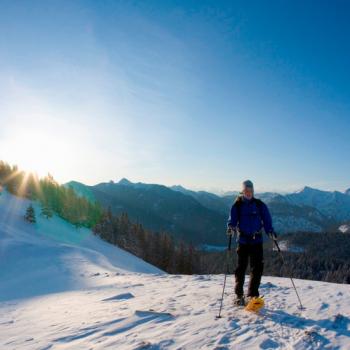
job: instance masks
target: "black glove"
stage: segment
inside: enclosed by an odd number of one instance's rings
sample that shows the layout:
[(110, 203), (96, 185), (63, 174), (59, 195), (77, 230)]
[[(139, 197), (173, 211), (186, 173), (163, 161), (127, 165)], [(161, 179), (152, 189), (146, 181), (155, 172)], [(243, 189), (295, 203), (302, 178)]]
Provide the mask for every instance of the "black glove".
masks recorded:
[(277, 240), (277, 236), (275, 232), (274, 231), (270, 231), (268, 234), (269, 237), (273, 240)]
[(235, 232), (235, 228), (233, 228), (230, 224), (227, 228), (226, 234), (229, 236), (234, 234)]

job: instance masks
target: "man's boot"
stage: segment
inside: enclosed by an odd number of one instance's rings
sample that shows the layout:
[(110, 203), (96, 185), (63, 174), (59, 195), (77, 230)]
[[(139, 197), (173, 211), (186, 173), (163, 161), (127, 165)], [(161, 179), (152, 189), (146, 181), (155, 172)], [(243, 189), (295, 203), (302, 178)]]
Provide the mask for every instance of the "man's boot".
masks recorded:
[(236, 295), (236, 298), (234, 300), (234, 305), (239, 306), (244, 306), (245, 304), (245, 302), (244, 295)]

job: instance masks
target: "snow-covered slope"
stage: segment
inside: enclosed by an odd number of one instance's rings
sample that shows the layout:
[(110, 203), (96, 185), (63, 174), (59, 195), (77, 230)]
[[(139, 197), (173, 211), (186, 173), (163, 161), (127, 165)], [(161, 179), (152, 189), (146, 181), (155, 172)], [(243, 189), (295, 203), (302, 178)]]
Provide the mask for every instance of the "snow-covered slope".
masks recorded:
[[(133, 274), (105, 276), (100, 269), (100, 275), (90, 278), (104, 283), (103, 287), (85, 289), (78, 291), (71, 291), (0, 303), (0, 349), (116, 349), (120, 350), (163, 349), (286, 349), (312, 350), (319, 349), (341, 349), (346, 350), (350, 348), (349, 286), (297, 280), (296, 284), (307, 309), (303, 311), (298, 311), (296, 297), (288, 279), (263, 277), (261, 291), (265, 295), (266, 305), (259, 316), (232, 307), (233, 277), (229, 278), (224, 301), (224, 305), (221, 319), (216, 319), (223, 279), (223, 275), (203, 276)], [(106, 278), (110, 284), (105, 284)]]
[(30, 201), (13, 196), (4, 191), (0, 196), (0, 282), (0, 301), (10, 299), (64, 291), (96, 286), (96, 282), (89, 277), (103, 270), (103, 274), (110, 274), (130, 272), (163, 273), (159, 269), (124, 251), (103, 241), (94, 235), (87, 229), (77, 229), (65, 221), (55, 216), (49, 220), (40, 216), (40, 207), (35, 203), (37, 223), (33, 225), (24, 221), (23, 217)]
[(223, 280), (223, 275), (188, 276), (182, 275), (169, 275), (135, 257), (100, 240), (87, 230), (77, 230), (57, 217), (50, 220), (40, 218), (36, 227), (23, 222), (22, 215), (29, 202), (5, 194), (0, 197), (0, 282), (0, 349), (134, 349), (301, 349), (350, 349), (350, 311), (349, 302), (350, 286), (302, 280), (295, 281), (306, 310), (298, 310), (297, 301), (289, 279), (266, 277), (262, 280), (261, 293), (265, 295), (266, 305), (259, 316), (232, 307), (233, 277), (228, 278), (223, 310), (221, 319), (214, 319), (218, 312)]

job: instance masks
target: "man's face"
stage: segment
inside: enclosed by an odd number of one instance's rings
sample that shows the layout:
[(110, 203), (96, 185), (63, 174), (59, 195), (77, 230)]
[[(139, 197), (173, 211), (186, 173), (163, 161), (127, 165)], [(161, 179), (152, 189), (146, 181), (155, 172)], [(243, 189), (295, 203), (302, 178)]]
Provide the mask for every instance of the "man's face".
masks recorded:
[(253, 190), (250, 188), (245, 188), (243, 191), (243, 193), (244, 197), (248, 199), (249, 200), (253, 198)]

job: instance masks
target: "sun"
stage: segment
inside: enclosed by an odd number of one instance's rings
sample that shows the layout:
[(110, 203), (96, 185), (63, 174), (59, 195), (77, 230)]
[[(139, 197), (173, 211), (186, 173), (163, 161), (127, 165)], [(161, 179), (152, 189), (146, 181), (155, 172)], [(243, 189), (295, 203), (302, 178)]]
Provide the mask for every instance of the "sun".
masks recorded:
[(53, 134), (44, 128), (40, 129), (23, 129), (17, 130), (16, 134), (11, 138), (2, 143), (5, 144), (5, 160), (17, 165), (24, 170), (36, 174), (40, 177), (46, 176), (48, 173), (61, 172), (65, 166), (67, 157), (67, 143), (58, 135)]

